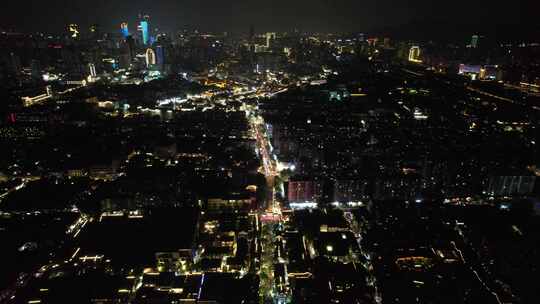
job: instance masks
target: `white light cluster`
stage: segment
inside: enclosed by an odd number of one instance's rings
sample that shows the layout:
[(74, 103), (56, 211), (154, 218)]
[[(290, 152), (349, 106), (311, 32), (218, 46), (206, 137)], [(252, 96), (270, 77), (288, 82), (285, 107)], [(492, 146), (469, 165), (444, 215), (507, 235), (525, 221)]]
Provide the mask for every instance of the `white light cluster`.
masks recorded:
[(313, 209), (317, 208), (317, 203), (313, 202), (298, 202), (296, 203), (290, 203), (290, 208), (294, 210), (307, 209)]
[(172, 97), (174, 98), (169, 98), (161, 100), (158, 100), (157, 103), (159, 106), (173, 104), (179, 104), (184, 103), (188, 101), (188, 99), (184, 98), (176, 97)]

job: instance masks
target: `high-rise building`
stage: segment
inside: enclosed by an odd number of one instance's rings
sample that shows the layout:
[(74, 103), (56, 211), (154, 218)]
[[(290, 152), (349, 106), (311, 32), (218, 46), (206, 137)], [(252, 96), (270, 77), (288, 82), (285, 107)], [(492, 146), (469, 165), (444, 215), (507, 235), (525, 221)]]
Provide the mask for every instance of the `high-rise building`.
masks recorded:
[(72, 39), (76, 39), (80, 38), (80, 33), (79, 26), (76, 24), (69, 24), (68, 26), (68, 30), (69, 34)]
[(494, 176), (489, 179), (488, 187), (486, 189), (489, 194), (493, 195), (502, 196), (509, 196), (518, 194), (523, 195), (531, 194), (535, 188), (536, 176)]
[(163, 66), (165, 62), (165, 60), (164, 56), (165, 56), (164, 52), (164, 48), (162, 45), (158, 45), (157, 47), (156, 45), (156, 52), (155, 50), (156, 56), (156, 64), (160, 66)]
[(314, 181), (290, 181), (288, 185), (288, 199), (289, 203), (298, 203), (313, 202), (317, 202), (321, 196), (322, 189), (320, 184)]
[(89, 76), (93, 77), (93, 78), (97, 77), (96, 68), (95, 64), (91, 63), (88, 64), (89, 70)]
[(147, 21), (141, 21), (140, 26), (141, 27), (142, 41), (144, 45), (148, 45), (150, 41), (149, 34), (149, 26)]
[(146, 63), (147, 67), (152, 67), (150, 66), (156, 65), (156, 54), (154, 50), (150, 48), (148, 48), (146, 52)]
[(145, 16), (140, 15), (139, 17), (140, 21), (139, 28), (141, 32), (142, 43), (145, 45), (149, 45), (151, 43), (150, 34), (150, 26), (149, 19), (150, 19), (148, 15), (143, 15)]
[(271, 42), (276, 39), (276, 33), (268, 32), (266, 34), (266, 48), (270, 48), (271, 46)]
[(130, 34), (126, 39), (121, 42), (120, 49), (119, 63), (121, 68), (129, 68), (132, 62), (136, 55), (135, 42), (132, 36)]
[(333, 201), (342, 202), (356, 202), (361, 201), (367, 195), (368, 187), (368, 180), (337, 180), (334, 185), (333, 194)]
[(126, 38), (130, 35), (129, 32), (128, 24), (127, 22), (123, 22), (122, 24), (121, 22), (121, 32), (123, 37)]
[(478, 48), (479, 44), (480, 36), (478, 35), (473, 35), (471, 39), (471, 44), (469, 45), (473, 48)]
[(409, 50), (409, 55), (408, 60), (411, 62), (421, 62), (420, 55), (421, 55), (421, 51), (419, 46), (412, 46)]

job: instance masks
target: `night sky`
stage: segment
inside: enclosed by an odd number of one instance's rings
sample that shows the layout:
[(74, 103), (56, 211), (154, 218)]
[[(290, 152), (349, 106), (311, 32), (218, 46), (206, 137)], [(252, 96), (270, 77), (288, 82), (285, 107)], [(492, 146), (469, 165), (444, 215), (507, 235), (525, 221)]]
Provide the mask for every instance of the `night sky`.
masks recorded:
[(127, 20), (133, 26), (139, 11), (151, 15), (152, 24), (166, 31), (185, 28), (192, 29), (196, 28), (207, 31), (248, 31), (250, 23), (254, 25), (257, 31), (300, 29), (304, 31), (366, 31), (387, 27), (395, 27), (412, 23), (427, 23), (433, 20), (448, 25), (454, 23), (480, 26), (484, 28), (493, 24), (515, 24), (533, 22), (535, 13), (539, 8), (538, 1), (532, 0), (456, 0), (448, 1), (426, 0), (244, 0), (57, 0), (42, 0), (20, 1), (2, 0), (0, 11), (0, 28), (5, 28), (26, 31), (58, 32), (64, 29), (67, 23), (78, 23), (84, 28), (93, 23), (98, 23), (107, 31), (118, 28), (121, 21)]

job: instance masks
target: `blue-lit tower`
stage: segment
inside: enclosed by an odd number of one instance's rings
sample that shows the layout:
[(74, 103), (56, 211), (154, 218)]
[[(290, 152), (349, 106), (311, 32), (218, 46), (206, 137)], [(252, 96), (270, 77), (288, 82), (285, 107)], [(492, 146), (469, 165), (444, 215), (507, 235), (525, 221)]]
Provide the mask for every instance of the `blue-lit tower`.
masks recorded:
[(149, 29), (148, 22), (143, 20), (140, 24), (142, 33), (142, 40), (144, 45), (148, 45), (149, 43)]
[(121, 32), (123, 37), (126, 38), (130, 35), (129, 32), (128, 24), (127, 22), (123, 22), (121, 25)]
[(150, 38), (150, 31), (149, 16), (147, 15), (143, 15), (145, 16), (140, 16), (140, 22), (139, 27), (141, 32), (142, 40), (142, 41), (144, 45), (148, 45), (151, 43)]

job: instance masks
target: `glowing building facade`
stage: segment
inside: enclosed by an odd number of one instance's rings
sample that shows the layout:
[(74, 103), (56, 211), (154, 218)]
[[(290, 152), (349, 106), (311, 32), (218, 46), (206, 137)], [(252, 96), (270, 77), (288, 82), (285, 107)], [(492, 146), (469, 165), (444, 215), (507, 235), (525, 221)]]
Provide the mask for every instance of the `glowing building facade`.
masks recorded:
[(148, 48), (146, 52), (146, 63), (147, 67), (152, 67), (150, 66), (156, 65), (156, 54), (153, 49), (149, 48)]
[(97, 75), (96, 68), (95, 64), (91, 63), (88, 64), (89, 71), (89, 75), (92, 77), (96, 77)]
[(473, 48), (478, 48), (480, 38), (479, 35), (473, 35), (471, 39), (471, 44), (469, 45)]
[(80, 33), (79, 26), (76, 24), (70, 24), (68, 27), (68, 31), (72, 39), (76, 39), (80, 37)]
[(123, 37), (126, 38), (129, 36), (129, 30), (128, 23), (125, 22), (121, 24), (121, 32)]
[(411, 62), (415, 62), (419, 63), (421, 62), (420, 55), (421, 55), (421, 51), (419, 46), (413, 46), (409, 49), (409, 53), (408, 60)]
[(144, 20), (142, 21), (141, 21), (140, 25), (142, 36), (142, 41), (144, 45), (148, 45), (150, 41), (149, 32), (149, 26), (148, 21)]

